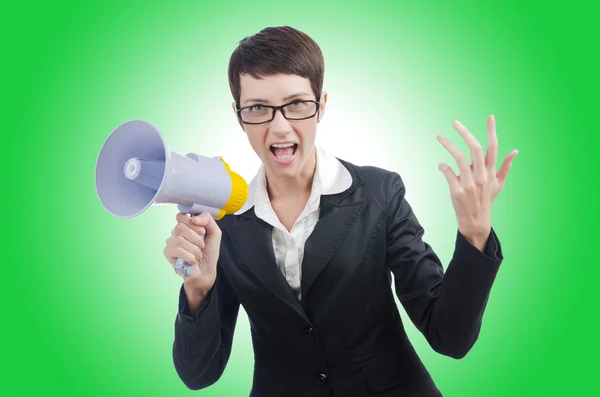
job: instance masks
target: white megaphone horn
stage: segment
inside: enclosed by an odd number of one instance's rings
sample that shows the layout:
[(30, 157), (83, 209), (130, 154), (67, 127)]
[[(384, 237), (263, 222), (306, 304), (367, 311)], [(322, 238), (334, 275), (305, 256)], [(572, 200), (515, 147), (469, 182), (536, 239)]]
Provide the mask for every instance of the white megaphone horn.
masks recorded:
[[(130, 120), (117, 127), (109, 136), (103, 146), (97, 159), (95, 176), (96, 190), (101, 203), (108, 212), (117, 217), (126, 218), (137, 216), (153, 205), (166, 204), (177, 204), (179, 211), (193, 215), (208, 212), (216, 219), (220, 219), (226, 214), (233, 214), (241, 208), (247, 199), (248, 185), (242, 177), (231, 171), (227, 163), (220, 157), (206, 157), (192, 153), (183, 156), (169, 149), (158, 130), (148, 122), (141, 120)], [(185, 277), (193, 272), (193, 267), (179, 257), (175, 268), (176, 272)]]

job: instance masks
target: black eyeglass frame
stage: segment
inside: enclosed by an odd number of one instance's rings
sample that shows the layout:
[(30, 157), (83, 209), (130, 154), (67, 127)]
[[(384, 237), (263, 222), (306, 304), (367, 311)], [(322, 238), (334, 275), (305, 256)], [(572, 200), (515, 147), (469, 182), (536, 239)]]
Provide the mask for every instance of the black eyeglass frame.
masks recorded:
[[(313, 117), (320, 112), (320, 101), (310, 100), (295, 100), (293, 101), (282, 105), (276, 106), (267, 105), (261, 104), (256, 104), (240, 108), (238, 104), (236, 104), (236, 112), (238, 117), (242, 123), (252, 125), (256, 125), (271, 122), (274, 118), (277, 110), (280, 110), (283, 116), (288, 120), (304, 120), (309, 119)], [(241, 112), (242, 110), (254, 107), (259, 106), (272, 109), (272, 115), (271, 119), (261, 122), (255, 123), (251, 122), (247, 122), (242, 119)], [(290, 118), (285, 114), (284, 107), (296, 103), (306, 103), (308, 102), (316, 104), (316, 108), (315, 112), (310, 116), (305, 117), (301, 118)]]

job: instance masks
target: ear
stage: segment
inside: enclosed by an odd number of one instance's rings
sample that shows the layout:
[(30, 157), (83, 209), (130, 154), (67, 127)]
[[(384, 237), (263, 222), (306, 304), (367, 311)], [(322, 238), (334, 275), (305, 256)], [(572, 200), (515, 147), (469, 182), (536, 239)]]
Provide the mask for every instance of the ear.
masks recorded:
[(232, 107), (235, 117), (238, 122), (238, 123), (244, 132), (245, 132), (244, 124), (242, 123), (237, 114), (236, 101), (232, 102)]
[(323, 91), (321, 94), (320, 99), (319, 111), (318, 116), (318, 123), (323, 118), (325, 113), (327, 100), (327, 92)]

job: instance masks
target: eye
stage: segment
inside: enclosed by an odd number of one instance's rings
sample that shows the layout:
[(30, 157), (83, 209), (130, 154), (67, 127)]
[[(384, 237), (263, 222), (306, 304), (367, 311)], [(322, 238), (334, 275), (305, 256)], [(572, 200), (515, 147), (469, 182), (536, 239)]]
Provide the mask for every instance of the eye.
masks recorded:
[(302, 106), (306, 104), (302, 101), (295, 101), (290, 104), (290, 107), (295, 108), (301, 107)]
[(263, 110), (263, 106), (261, 105), (255, 105), (250, 108), (250, 111), (258, 112), (262, 110)]

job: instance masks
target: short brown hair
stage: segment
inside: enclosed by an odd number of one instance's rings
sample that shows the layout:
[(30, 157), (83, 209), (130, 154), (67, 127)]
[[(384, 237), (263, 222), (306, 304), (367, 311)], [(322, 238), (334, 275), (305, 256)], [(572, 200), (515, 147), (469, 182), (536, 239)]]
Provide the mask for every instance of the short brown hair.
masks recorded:
[(314, 40), (306, 34), (288, 26), (268, 27), (256, 34), (242, 39), (231, 55), (228, 72), (230, 89), (235, 102), (239, 105), (241, 92), (240, 83), (240, 74), (247, 74), (258, 79), (262, 77), (281, 73), (298, 75), (309, 79), (314, 94), (318, 102), (322, 90), (324, 74), (324, 60), (320, 48)]

